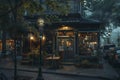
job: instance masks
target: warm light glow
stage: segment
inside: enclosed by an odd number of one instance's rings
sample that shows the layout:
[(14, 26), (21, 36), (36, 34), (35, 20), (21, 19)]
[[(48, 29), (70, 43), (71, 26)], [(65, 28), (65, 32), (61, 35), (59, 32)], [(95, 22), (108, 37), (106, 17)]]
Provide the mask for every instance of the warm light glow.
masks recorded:
[(32, 36), (31, 35), (30, 40), (34, 40), (34, 37)]
[(62, 30), (68, 30), (68, 27), (66, 26), (62, 28), (64, 29)]
[(94, 44), (97, 44), (97, 42), (94, 42)]
[(42, 38), (43, 41), (47, 39), (46, 38), (44, 35)]
[(44, 20), (41, 18), (39, 18), (38, 21), (38, 25), (40, 26), (44, 26)]
[(98, 43), (96, 42), (90, 42), (90, 44), (94, 45)]
[(78, 34), (79, 37), (82, 35)]
[(71, 46), (72, 45), (71, 42), (68, 41), (66, 42), (67, 46)]
[(73, 30), (71, 27), (67, 26), (62, 26), (62, 27), (58, 29), (60, 30)]
[(67, 40), (66, 42), (67, 46), (69, 46), (69, 42)]
[(88, 36), (86, 34), (85, 40), (88, 40)]

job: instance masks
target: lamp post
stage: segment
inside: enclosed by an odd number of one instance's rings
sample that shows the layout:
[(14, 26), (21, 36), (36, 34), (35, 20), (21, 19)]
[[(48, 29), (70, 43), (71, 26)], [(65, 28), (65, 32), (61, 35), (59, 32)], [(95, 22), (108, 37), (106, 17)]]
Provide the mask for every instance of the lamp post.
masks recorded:
[(40, 37), (40, 45), (39, 52), (40, 50), (39, 55), (39, 68), (38, 75), (36, 80), (44, 80), (42, 74), (42, 66), (41, 68), (42, 64), (42, 60), (41, 62), (42, 58), (42, 40), (43, 32), (44, 20), (41, 18), (39, 18), (37, 22), (39, 27)]
[(117, 39), (118, 45), (116, 46), (120, 47), (120, 39), (119, 30), (118, 32), (118, 37)]

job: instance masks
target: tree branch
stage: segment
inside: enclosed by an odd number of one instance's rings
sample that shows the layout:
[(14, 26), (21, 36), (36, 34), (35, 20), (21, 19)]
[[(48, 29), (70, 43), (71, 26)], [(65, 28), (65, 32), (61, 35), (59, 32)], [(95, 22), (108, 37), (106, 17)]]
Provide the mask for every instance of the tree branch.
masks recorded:
[(7, 15), (11, 12), (14, 12), (15, 9), (17, 9), (22, 6), (25, 2), (29, 1), (31, 0), (21, 0), (20, 4), (19, 2), (18, 5), (13, 7), (10, 0), (7, 1), (11, 4), (10, 5), (11, 9), (1, 15), (0, 14), (0, 18)]

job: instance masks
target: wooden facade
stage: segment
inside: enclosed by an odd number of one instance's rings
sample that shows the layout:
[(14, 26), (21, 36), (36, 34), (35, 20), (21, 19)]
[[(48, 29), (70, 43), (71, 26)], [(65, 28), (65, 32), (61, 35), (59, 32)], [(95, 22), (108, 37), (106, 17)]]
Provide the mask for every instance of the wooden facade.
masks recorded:
[(45, 25), (44, 27), (44, 31), (46, 35), (47, 36), (49, 37), (47, 42), (51, 42), (52, 43), (51, 46), (52, 46), (51, 49), (53, 53), (54, 51), (62, 57), (62, 59), (66, 60), (73, 59), (76, 57), (74, 56), (78, 56), (82, 55), (80, 56), (86, 55), (84, 56), (91, 55), (89, 56), (94, 55), (99, 55), (95, 52), (97, 52), (100, 46), (99, 47), (100, 43), (100, 37), (101, 27), (101, 23), (97, 21), (90, 20), (82, 18), (80, 15), (75, 16), (73, 15), (69, 15), (65, 16), (62, 16), (62, 18), (63, 20), (59, 22), (54, 22), (50, 25)]

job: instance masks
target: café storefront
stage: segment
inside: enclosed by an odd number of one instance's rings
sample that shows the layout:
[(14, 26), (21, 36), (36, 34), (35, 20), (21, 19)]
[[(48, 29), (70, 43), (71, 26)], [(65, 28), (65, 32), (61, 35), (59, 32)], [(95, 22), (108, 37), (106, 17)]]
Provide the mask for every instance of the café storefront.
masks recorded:
[[(77, 57), (75, 56), (91, 56), (98, 55), (97, 51), (98, 51), (100, 43), (100, 35), (101, 27), (99, 22), (95, 22), (90, 20), (81, 19), (83, 20), (77, 21), (70, 21), (69, 23), (69, 21), (54, 23), (53, 22), (51, 26), (50, 24), (50, 28), (46, 28), (50, 30), (48, 31), (51, 32), (51, 35), (49, 35), (53, 37), (51, 39), (52, 43), (52, 51), (55, 51), (55, 53), (59, 54), (62, 60), (73, 60)], [(49, 27), (48, 25), (47, 27)]]
[[(98, 56), (99, 55), (98, 51), (100, 46), (100, 35), (102, 27), (100, 22), (99, 21), (91, 20), (86, 19), (82, 18), (80, 14), (74, 14), (76, 15), (70, 14), (66, 15), (68, 16), (59, 16), (61, 20), (62, 21), (55, 21), (50, 24), (45, 23), (44, 28), (44, 35), (46, 36), (46, 40), (44, 45), (43, 46), (43, 51), (46, 51), (48, 55), (49, 54), (55, 55), (59, 56), (62, 61), (74, 61), (76, 58), (77, 57), (85, 56), (86, 57)], [(31, 20), (35, 19), (35, 22), (38, 18), (39, 17), (33, 18), (28, 17), (27, 20)]]

